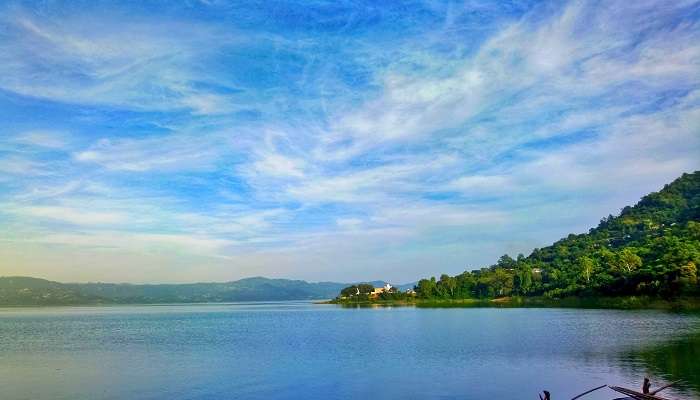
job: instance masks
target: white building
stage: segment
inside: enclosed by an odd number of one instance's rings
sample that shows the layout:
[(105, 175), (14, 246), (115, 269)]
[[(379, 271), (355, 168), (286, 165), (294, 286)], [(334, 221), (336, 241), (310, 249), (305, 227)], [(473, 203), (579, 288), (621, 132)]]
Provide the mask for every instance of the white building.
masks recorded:
[(378, 288), (374, 288), (374, 289), (370, 294), (370, 296), (375, 297), (381, 294), (382, 293), (391, 291), (392, 288), (393, 290), (393, 286), (388, 283), (387, 283), (382, 287)]

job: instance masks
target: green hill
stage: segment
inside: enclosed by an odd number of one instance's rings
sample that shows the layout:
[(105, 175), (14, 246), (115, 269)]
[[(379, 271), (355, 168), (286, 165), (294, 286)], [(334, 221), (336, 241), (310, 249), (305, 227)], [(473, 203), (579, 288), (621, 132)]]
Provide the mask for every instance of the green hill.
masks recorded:
[[(137, 304), (182, 303), (253, 301), (307, 300), (333, 298), (347, 283), (325, 282), (312, 283), (301, 280), (271, 279), (260, 277), (248, 278), (230, 282), (216, 283), (170, 284), (144, 284), (80, 283), (62, 283), (27, 277), (0, 277), (0, 305), (68, 305), (91, 304)], [(382, 286), (383, 282), (371, 282), (376, 286)]]
[(535, 250), (527, 257), (520, 255), (515, 259), (505, 254), (492, 266), (454, 276), (442, 275), (438, 281), (434, 278), (420, 280), (417, 286), (418, 296), (425, 298), (490, 298), (514, 295), (560, 297), (573, 295), (584, 296), (648, 295), (669, 298), (681, 295), (699, 295), (697, 265), (700, 261), (700, 170), (682, 176), (659, 191), (645, 196), (634, 206), (624, 208), (618, 216), (609, 216), (602, 219), (599, 225), (585, 234), (572, 234), (550, 246)]
[(87, 304), (95, 304), (104, 303), (109, 301), (98, 296), (87, 294), (63, 284), (42, 279), (26, 277), (0, 277), (0, 305), (64, 305)]

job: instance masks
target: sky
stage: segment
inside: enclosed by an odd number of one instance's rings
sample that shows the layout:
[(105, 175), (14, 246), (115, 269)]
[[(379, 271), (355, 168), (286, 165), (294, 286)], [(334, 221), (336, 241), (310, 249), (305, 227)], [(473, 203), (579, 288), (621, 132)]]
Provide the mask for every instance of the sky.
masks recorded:
[(0, 3), (0, 275), (24, 275), (63, 281), (149, 282), (225, 281), (251, 276), (346, 282), (379, 279), (399, 283), (491, 265), (501, 254), (527, 254), (571, 233), (582, 233), (683, 173), (700, 169), (700, 2), (696, 1), (347, 1), (9, 1)]

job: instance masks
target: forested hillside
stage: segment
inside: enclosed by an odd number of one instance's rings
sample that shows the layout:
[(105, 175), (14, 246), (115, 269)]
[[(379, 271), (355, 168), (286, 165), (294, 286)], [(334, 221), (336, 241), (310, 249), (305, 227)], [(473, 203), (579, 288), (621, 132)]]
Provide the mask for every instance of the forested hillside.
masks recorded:
[(584, 296), (647, 295), (668, 298), (683, 295), (698, 295), (698, 265), (700, 261), (700, 171), (682, 176), (659, 191), (645, 196), (633, 207), (625, 207), (618, 216), (611, 215), (602, 219), (599, 225), (585, 234), (572, 234), (550, 246), (534, 250), (529, 256), (519, 255), (515, 258), (504, 255), (492, 266), (453, 276), (443, 275), (438, 279), (433, 278), (420, 280), (415, 290), (420, 298), (489, 298), (514, 295), (560, 297), (572, 295)]
[[(312, 283), (300, 280), (272, 279), (259, 277), (242, 279), (237, 281), (217, 283), (165, 284), (144, 285), (100, 283), (62, 283), (27, 277), (0, 277), (0, 305), (65, 305), (88, 304), (128, 304), (187, 303), (250, 301), (303, 300), (332, 298), (346, 284), (333, 282), (324, 282)], [(384, 282), (372, 282), (380, 287)]]

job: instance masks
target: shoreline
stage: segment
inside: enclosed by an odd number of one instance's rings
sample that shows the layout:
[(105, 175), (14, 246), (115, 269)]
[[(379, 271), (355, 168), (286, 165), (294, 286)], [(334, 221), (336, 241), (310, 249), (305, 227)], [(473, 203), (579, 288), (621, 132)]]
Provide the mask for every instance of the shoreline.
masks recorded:
[(569, 297), (558, 299), (539, 297), (504, 297), (492, 299), (423, 299), (417, 298), (397, 300), (364, 300), (360, 301), (329, 299), (264, 300), (224, 302), (164, 302), (142, 303), (137, 302), (111, 303), (37, 304), (0, 304), (0, 309), (42, 308), (47, 309), (91, 307), (102, 307), (107, 308), (123, 306), (189, 306), (206, 305), (213, 306), (247, 304), (258, 304), (284, 302), (309, 302), (316, 305), (334, 305), (351, 308), (395, 307), (438, 308), (558, 308), (640, 310), (693, 311), (700, 311), (700, 297), (686, 297), (674, 299), (668, 299), (640, 296), (627, 296), (623, 297)]
[(407, 307), (430, 308), (564, 308), (597, 309), (642, 310), (691, 311), (700, 311), (700, 298), (692, 297), (673, 299), (667, 299), (639, 296), (626, 296), (624, 297), (569, 297), (558, 299), (539, 297), (507, 297), (492, 299), (417, 299), (395, 300), (366, 300), (360, 301), (338, 300), (334, 299), (316, 304), (332, 304), (347, 307)]
[(314, 304), (325, 304), (331, 300), (311, 299), (290, 299), (288, 300), (247, 300), (219, 302), (157, 302), (149, 303), (145, 302), (123, 303), (85, 303), (63, 304), (0, 304), (0, 309), (43, 308), (49, 309), (56, 308), (71, 308), (92, 307), (96, 308), (101, 307), (109, 308), (110, 307), (135, 306), (214, 306), (237, 305), (257, 305), (271, 303), (298, 302), (308, 302)]

